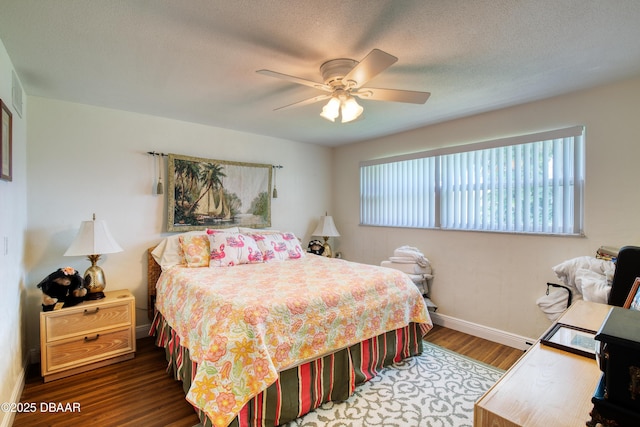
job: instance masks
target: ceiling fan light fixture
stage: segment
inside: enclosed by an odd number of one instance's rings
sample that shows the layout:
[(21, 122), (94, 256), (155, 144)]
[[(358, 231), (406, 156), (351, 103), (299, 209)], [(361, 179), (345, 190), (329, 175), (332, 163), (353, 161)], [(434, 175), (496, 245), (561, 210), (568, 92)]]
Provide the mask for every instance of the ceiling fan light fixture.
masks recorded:
[(378, 49), (372, 49), (362, 61), (345, 58), (339, 58), (326, 61), (320, 67), (323, 83), (318, 82), (265, 69), (257, 70), (258, 73), (268, 76), (311, 87), (326, 93), (275, 109), (280, 110), (308, 105), (331, 98), (322, 110), (321, 117), (334, 122), (342, 114), (341, 122), (346, 123), (356, 120), (363, 113), (363, 109), (352, 96), (375, 101), (387, 101), (418, 104), (424, 104), (430, 96), (430, 92), (377, 88), (367, 88), (367, 83), (376, 76), (398, 61), (398, 58)]
[(324, 118), (333, 122), (335, 122), (335, 119), (339, 116), (341, 103), (337, 97), (332, 97), (327, 104), (323, 107), (322, 112), (320, 115)]
[(356, 119), (361, 115), (363, 111), (363, 107), (359, 105), (353, 97), (349, 96), (346, 100), (342, 101), (341, 110), (342, 119), (342, 123), (350, 122)]

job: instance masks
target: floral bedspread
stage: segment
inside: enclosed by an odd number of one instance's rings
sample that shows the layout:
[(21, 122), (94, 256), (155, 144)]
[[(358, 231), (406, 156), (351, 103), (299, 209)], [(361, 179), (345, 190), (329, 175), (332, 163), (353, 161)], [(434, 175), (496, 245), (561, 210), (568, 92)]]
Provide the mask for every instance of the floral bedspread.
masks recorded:
[(432, 326), (423, 298), (409, 277), (397, 270), (311, 255), (296, 260), (211, 268), (174, 267), (162, 273), (157, 285), (157, 308), (180, 337), (182, 345), (189, 349), (191, 358), (199, 365), (187, 397), (188, 401), (205, 411), (215, 426), (227, 426), (250, 398), (265, 389), (276, 380), (279, 371), (380, 334), (414, 322)]

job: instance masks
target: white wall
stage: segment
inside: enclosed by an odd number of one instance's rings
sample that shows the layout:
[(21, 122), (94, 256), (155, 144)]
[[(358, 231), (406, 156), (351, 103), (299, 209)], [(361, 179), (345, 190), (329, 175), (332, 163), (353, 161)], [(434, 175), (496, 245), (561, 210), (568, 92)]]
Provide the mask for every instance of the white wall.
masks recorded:
[(99, 263), (105, 272), (108, 290), (129, 288), (136, 297), (138, 326), (147, 324), (146, 249), (159, 242), (166, 227), (166, 197), (152, 194), (156, 180), (154, 161), (146, 152), (153, 151), (215, 159), (283, 165), (277, 174), (278, 198), (272, 200), (272, 228), (293, 231), (306, 242), (320, 215), (330, 208), (330, 148), (323, 147), (144, 115), (35, 97), (29, 97), (29, 112), (28, 174), (29, 180), (27, 250), (25, 261), (28, 272), (28, 299), (26, 309), (29, 322), (29, 348), (38, 347), (38, 319), (41, 292), (35, 287), (39, 281), (57, 268), (69, 265), (83, 273), (90, 263), (81, 257), (63, 257), (64, 253), (77, 233), (81, 221), (90, 219), (93, 213), (108, 223), (111, 232), (125, 252), (104, 255)]
[[(16, 401), (22, 389), (25, 354), (22, 303), (24, 296), (24, 285), (25, 269), (23, 264), (24, 238), (26, 228), (27, 205), (26, 192), (27, 188), (26, 169), (26, 124), (25, 115), (19, 116), (13, 106), (11, 93), (13, 66), (4, 46), (0, 40), (0, 98), (9, 108), (12, 114), (13, 134), (12, 138), (13, 160), (12, 182), (0, 181), (0, 291), (2, 295), (0, 299), (0, 311), (2, 318), (0, 325), (0, 342), (3, 348), (0, 352), (0, 402)], [(9, 425), (12, 418), (12, 413), (1, 412), (0, 417), (0, 425)]]
[[(435, 270), (432, 293), (433, 299), (439, 306), (438, 313), (527, 337), (538, 337), (550, 323), (536, 305), (536, 299), (544, 294), (547, 281), (558, 281), (550, 268), (567, 259), (584, 255), (594, 255), (599, 246), (640, 245), (640, 227), (637, 217), (640, 204), (637, 169), (640, 156), (640, 77), (602, 87), (440, 124), (367, 142), (354, 144), (336, 149), (333, 154), (334, 181), (333, 186), (334, 219), (342, 236), (336, 240), (336, 250), (342, 250), (346, 258), (376, 265), (391, 255), (396, 247), (406, 244), (420, 248), (431, 261)], [(567, 127), (574, 125), (586, 125), (586, 153), (585, 238), (551, 237), (453, 231), (385, 228), (359, 226), (359, 161), (389, 156)]]

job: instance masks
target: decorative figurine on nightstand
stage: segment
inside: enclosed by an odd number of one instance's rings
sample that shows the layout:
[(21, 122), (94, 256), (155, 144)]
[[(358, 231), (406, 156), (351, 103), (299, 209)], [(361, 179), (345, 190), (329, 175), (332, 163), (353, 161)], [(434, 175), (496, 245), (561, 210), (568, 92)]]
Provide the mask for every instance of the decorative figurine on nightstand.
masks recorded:
[(318, 255), (323, 255), (324, 249), (324, 247), (323, 243), (319, 240), (311, 240), (308, 245), (308, 252), (311, 253)]
[(75, 305), (83, 301), (87, 293), (87, 289), (84, 286), (84, 279), (76, 270), (71, 267), (65, 267), (57, 270), (49, 275), (36, 286), (42, 289), (43, 294), (42, 303), (43, 311), (51, 311)]

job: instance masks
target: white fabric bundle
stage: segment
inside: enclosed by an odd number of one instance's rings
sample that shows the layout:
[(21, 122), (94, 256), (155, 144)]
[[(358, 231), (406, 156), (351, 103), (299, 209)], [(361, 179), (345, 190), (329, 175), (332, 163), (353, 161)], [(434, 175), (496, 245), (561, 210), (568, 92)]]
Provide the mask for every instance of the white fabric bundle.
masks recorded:
[(581, 269), (576, 274), (576, 280), (575, 278), (576, 287), (581, 290), (584, 300), (606, 304), (608, 300), (611, 289), (612, 277), (611, 278), (593, 271), (585, 269)]
[(410, 275), (416, 275), (429, 274), (431, 273), (431, 269), (430, 265), (422, 266), (418, 264), (413, 260), (410, 262), (396, 262), (391, 259), (395, 257), (391, 257), (390, 260), (386, 260), (381, 262), (381, 266), (395, 269), (403, 272)]
[[(611, 261), (587, 256), (583, 256), (567, 260), (557, 265), (552, 268), (563, 285), (571, 290), (572, 302), (581, 299), (594, 302), (607, 303), (615, 270), (615, 264)], [(538, 306), (547, 316), (552, 321), (556, 320), (567, 307), (568, 295), (567, 291), (563, 289), (558, 289), (549, 294), (541, 297), (537, 300)]]
[(583, 296), (585, 300), (602, 303), (606, 303), (608, 299), (608, 295), (615, 270), (615, 265), (612, 261), (600, 259), (588, 256), (581, 256), (563, 262), (552, 268), (562, 283), (571, 289), (574, 296), (577, 294)]
[(389, 257), (389, 259), (381, 262), (381, 267), (392, 268), (398, 270), (408, 275), (423, 295), (427, 293), (426, 284), (426, 280), (433, 278), (430, 264), (428, 259), (416, 248), (404, 245), (394, 250), (394, 256)]
[(403, 259), (405, 263), (406, 262), (412, 260), (419, 265), (426, 268), (429, 264), (429, 262), (424, 256), (417, 248), (408, 246), (402, 246), (394, 250), (394, 256), (389, 259), (394, 262), (402, 262)]

